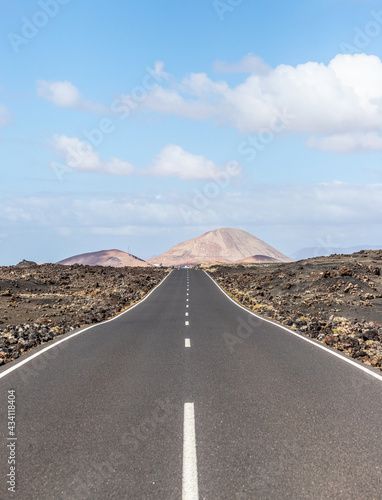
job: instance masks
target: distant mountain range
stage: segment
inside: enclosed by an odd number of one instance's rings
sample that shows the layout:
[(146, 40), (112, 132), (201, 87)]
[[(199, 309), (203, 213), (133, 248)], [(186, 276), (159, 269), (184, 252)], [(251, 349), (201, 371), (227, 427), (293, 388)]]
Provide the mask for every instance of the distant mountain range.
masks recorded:
[(171, 248), (166, 252), (152, 259), (145, 261), (131, 254), (118, 250), (107, 250), (82, 254), (62, 260), (57, 264), (70, 265), (74, 264), (110, 266), (114, 267), (159, 265), (168, 266), (178, 266), (199, 264), (220, 263), (259, 263), (288, 262), (292, 260), (268, 244), (249, 233), (242, 230), (225, 228), (208, 232), (198, 237), (182, 243)]
[(332, 254), (350, 254), (363, 250), (370, 250), (381, 249), (382, 245), (362, 245), (344, 248), (315, 247), (305, 248), (293, 253), (289, 258), (271, 246), (248, 232), (239, 229), (223, 228), (207, 232), (200, 236), (176, 245), (160, 255), (146, 261), (129, 253), (118, 250), (106, 250), (81, 254), (62, 260), (57, 264), (68, 265), (76, 264), (121, 267), (129, 266), (134, 267), (145, 267), (155, 265), (172, 266), (176, 267), (190, 265), (220, 263), (258, 263), (289, 262), (324, 256), (328, 256)]
[(302, 260), (310, 258), (318, 257), (322, 257), (329, 256), (333, 254), (351, 254), (355, 252), (359, 252), (361, 250), (373, 250), (382, 249), (382, 245), (361, 245), (357, 246), (342, 248), (310, 247), (308, 247), (297, 251), (290, 256), (294, 261)]

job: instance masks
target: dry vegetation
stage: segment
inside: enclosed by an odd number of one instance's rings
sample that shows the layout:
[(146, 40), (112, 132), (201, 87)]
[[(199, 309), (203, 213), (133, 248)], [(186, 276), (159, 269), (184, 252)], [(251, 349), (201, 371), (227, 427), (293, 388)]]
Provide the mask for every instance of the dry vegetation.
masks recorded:
[(65, 266), (54, 264), (39, 265), (24, 261), (16, 266), (0, 267), (0, 365), (15, 359), (31, 348), (84, 325), (92, 324), (109, 318), (122, 311), (138, 301), (162, 280), (168, 273), (168, 269), (130, 267), (118, 268), (95, 266), (83, 266), (79, 265)]
[(350, 356), (382, 370), (382, 251), (364, 251), (349, 255), (336, 255), (291, 263), (266, 266), (214, 266), (209, 269), (211, 276), (233, 297), (244, 305), (262, 315), (287, 326), (305, 335), (346, 353)]

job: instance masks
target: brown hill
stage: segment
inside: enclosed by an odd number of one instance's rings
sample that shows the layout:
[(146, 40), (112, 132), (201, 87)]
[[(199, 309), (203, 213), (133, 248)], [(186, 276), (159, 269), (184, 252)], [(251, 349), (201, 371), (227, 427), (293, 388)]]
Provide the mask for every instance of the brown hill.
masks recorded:
[[(167, 266), (177, 266), (193, 264), (237, 262), (253, 256), (260, 256), (263, 258), (269, 258), (269, 262), (289, 262), (292, 260), (263, 241), (257, 238), (249, 233), (239, 229), (231, 229), (225, 228), (207, 232), (201, 236), (182, 243), (175, 246), (166, 252), (154, 258), (147, 261), (152, 264), (161, 264)], [(266, 260), (261, 260), (261, 262), (266, 262)]]
[(98, 265), (102, 266), (117, 267), (123, 267), (127, 266), (132, 267), (148, 267), (149, 265), (143, 260), (131, 254), (118, 250), (108, 250), (86, 253), (74, 256), (63, 260), (56, 264), (69, 265), (78, 264), (94, 266)]

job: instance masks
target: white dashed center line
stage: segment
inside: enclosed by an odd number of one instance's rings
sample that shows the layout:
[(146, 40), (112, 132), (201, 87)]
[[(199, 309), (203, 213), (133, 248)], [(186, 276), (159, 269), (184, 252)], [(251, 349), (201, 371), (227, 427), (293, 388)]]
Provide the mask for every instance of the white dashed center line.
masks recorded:
[(189, 313), (187, 312), (186, 311), (185, 316), (189, 316)]
[(183, 450), (183, 467), (182, 490), (182, 500), (199, 500), (198, 488), (197, 465), (195, 429), (194, 403), (185, 403), (184, 407)]
[(185, 321), (185, 326), (189, 326), (189, 321)]
[(186, 337), (185, 342), (185, 347), (187, 348), (191, 347), (190, 339), (187, 339)]

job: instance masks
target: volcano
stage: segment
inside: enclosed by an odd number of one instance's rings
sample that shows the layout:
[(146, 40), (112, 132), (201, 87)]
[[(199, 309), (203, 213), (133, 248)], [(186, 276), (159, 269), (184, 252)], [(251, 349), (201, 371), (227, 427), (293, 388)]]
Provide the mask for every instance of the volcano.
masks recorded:
[(291, 262), (292, 260), (265, 242), (245, 231), (238, 229), (223, 228), (208, 232), (198, 237), (179, 244), (160, 255), (147, 261), (148, 263), (156, 265), (161, 264), (164, 266), (175, 266), (216, 263), (232, 263), (257, 261), (258, 262)]
[(78, 264), (94, 266), (127, 267), (145, 267), (150, 266), (145, 261), (131, 254), (118, 250), (112, 249), (114, 250), (106, 250), (81, 254), (65, 259), (56, 264), (69, 265)]

